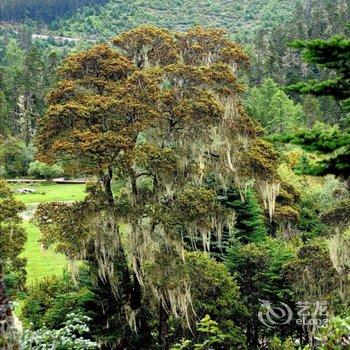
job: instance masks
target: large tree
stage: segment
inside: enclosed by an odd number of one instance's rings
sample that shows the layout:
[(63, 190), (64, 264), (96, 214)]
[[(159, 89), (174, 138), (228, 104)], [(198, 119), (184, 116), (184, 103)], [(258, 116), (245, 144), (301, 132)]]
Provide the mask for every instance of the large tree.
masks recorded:
[[(63, 64), (60, 84), (49, 94), (49, 110), (40, 121), (37, 139), (38, 155), (41, 160), (48, 162), (60, 161), (70, 173), (94, 175), (100, 180), (88, 189), (90, 193), (86, 200), (73, 205), (55, 204), (40, 207), (37, 216), (47, 242), (59, 242), (59, 247), (72, 261), (85, 260), (92, 264), (101, 283), (107, 283), (115, 294), (121, 297), (123, 316), (140, 335), (146, 337), (147, 329), (142, 302), (142, 291), (148, 291), (159, 304), (159, 344), (166, 349), (166, 329), (169, 316), (181, 317), (190, 325), (192, 318), (191, 281), (185, 269), (183, 240), (201, 237), (203, 251), (209, 249), (211, 236), (216, 235), (219, 240), (225, 227), (233, 228), (233, 212), (221, 204), (216, 190), (236, 185), (243, 199), (247, 186), (254, 181), (272, 215), (278, 186), (275, 174), (276, 162), (269, 145), (259, 139), (260, 134), (255, 125), (245, 113), (240, 101), (241, 86), (235, 75), (237, 68), (248, 63), (248, 58), (237, 44), (229, 40), (223, 31), (197, 28), (184, 33), (175, 33), (153, 27), (144, 27), (121, 34), (113, 40), (116, 50), (106, 45), (99, 45), (85, 52), (71, 56)], [(153, 276), (149, 271), (158, 271)]]

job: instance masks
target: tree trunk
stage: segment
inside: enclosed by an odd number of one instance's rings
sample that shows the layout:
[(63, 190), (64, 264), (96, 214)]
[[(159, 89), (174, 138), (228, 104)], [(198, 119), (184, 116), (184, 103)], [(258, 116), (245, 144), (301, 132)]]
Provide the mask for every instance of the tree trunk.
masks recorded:
[(108, 202), (112, 209), (114, 210), (114, 198), (111, 185), (113, 176), (113, 172), (112, 168), (109, 168), (107, 174), (102, 174), (101, 176), (101, 180), (103, 184), (104, 189), (108, 199)]
[(158, 335), (158, 339), (160, 347), (163, 350), (167, 350), (168, 348), (167, 340), (168, 330), (168, 322), (169, 316), (162, 303), (161, 301), (159, 304), (159, 318)]
[[(136, 328), (138, 336), (146, 343), (151, 337), (147, 319), (144, 314), (142, 307), (142, 295), (141, 286), (134, 272), (132, 281), (128, 265), (127, 260), (121, 241), (119, 243), (119, 250), (118, 255), (122, 278), (122, 292), (124, 305), (130, 305), (130, 308), (136, 313)], [(111, 168), (109, 168), (108, 173), (101, 176), (105, 192), (107, 195), (109, 205), (111, 210), (111, 214), (114, 218), (115, 222), (117, 222), (114, 197), (111, 184), (113, 176), (113, 172)], [(134, 185), (136, 190), (136, 181)], [(119, 232), (115, 233), (120, 236)]]
[(252, 319), (252, 322), (250, 326), (247, 330), (247, 340), (249, 345), (249, 349), (251, 350), (255, 350), (259, 348), (259, 338), (258, 333), (259, 335), (258, 329), (259, 331), (259, 326), (257, 323), (258, 316), (256, 313), (256, 318)]

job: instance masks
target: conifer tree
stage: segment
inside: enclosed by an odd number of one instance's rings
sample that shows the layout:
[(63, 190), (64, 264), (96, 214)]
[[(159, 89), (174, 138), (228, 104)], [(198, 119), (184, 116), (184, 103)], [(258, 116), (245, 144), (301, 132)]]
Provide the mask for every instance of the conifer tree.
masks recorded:
[(318, 96), (333, 96), (334, 98), (343, 102), (345, 108), (350, 108), (350, 40), (343, 36), (336, 36), (328, 40), (319, 39), (306, 41), (298, 40), (292, 43), (291, 47), (302, 50), (302, 57), (305, 62), (309, 64), (315, 64), (323, 68), (331, 69), (332, 71), (336, 73), (335, 77), (325, 80), (318, 81), (316, 80), (311, 80), (307, 82), (303, 82), (289, 86), (289, 90), (298, 91), (302, 93), (312, 94)]
[(273, 304), (275, 302), (281, 301), (285, 302), (289, 291), (285, 284), (283, 276), (283, 272), (285, 265), (295, 261), (295, 252), (293, 246), (287, 243), (271, 237), (267, 237), (266, 239), (257, 243), (251, 243), (244, 245), (240, 243), (232, 244), (227, 251), (225, 263), (231, 273), (236, 275), (244, 303), (248, 309), (247, 315), (243, 319), (243, 323), (247, 331), (247, 341), (249, 349), (260, 349), (259, 342), (266, 334), (272, 335), (281, 332), (284, 336), (290, 332), (292, 335), (293, 331), (292, 323), (283, 329), (279, 323), (269, 325), (272, 327), (267, 327), (260, 321), (258, 315), (261, 310), (263, 301), (268, 301)]
[(225, 200), (225, 205), (233, 209), (236, 215), (235, 220), (235, 237), (243, 244), (261, 242), (267, 236), (267, 232), (264, 214), (260, 206), (252, 189), (248, 189), (245, 194), (244, 202), (238, 192), (239, 191), (229, 191)]
[[(328, 80), (302, 82), (288, 87), (292, 90), (307, 94), (312, 94), (318, 96), (332, 96), (343, 104), (344, 109), (348, 110), (350, 106), (350, 40), (342, 36), (337, 36), (328, 40), (295, 41), (292, 45), (295, 48), (301, 49), (303, 53), (303, 59), (310, 64), (315, 64), (323, 68), (332, 70), (336, 75)], [(341, 130), (336, 128), (315, 127), (313, 130), (301, 131), (295, 134), (283, 136), (281, 139), (285, 142), (289, 141), (295, 144), (301, 145), (307, 149), (319, 153), (323, 156), (321, 161), (309, 170), (310, 173), (318, 175), (334, 174), (343, 178), (348, 179), (350, 172), (350, 134), (349, 127)]]

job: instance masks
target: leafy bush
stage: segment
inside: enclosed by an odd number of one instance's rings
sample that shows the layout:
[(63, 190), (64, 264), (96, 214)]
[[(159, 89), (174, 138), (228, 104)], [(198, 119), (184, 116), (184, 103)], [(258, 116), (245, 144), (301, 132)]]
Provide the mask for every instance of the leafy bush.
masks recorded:
[[(319, 329), (319, 331), (316, 337), (317, 344), (315, 349), (320, 350), (326, 350), (330, 349), (334, 350), (349, 349), (350, 347), (350, 317), (343, 318), (339, 317), (335, 317), (330, 319), (328, 323)], [(308, 345), (302, 349), (305, 350), (311, 350), (311, 347)]]
[(72, 312), (83, 312), (85, 303), (92, 297), (90, 292), (85, 288), (74, 285), (71, 278), (68, 273), (61, 277), (53, 277), (47, 278), (33, 286), (29, 289), (22, 311), (22, 317), (25, 323), (29, 325), (30, 324), (32, 328), (37, 330), (43, 327), (44, 325), (50, 328), (60, 329), (66, 320), (66, 315)]
[(194, 344), (193, 341), (186, 339), (182, 339), (180, 343), (174, 345), (170, 350), (186, 350), (184, 349), (204, 350), (215, 349), (218, 345), (220, 349), (222, 345), (228, 337), (220, 329), (217, 322), (212, 320), (208, 314), (197, 324), (197, 329), (203, 339), (203, 341), (199, 343)]
[(52, 179), (59, 176), (63, 174), (63, 170), (60, 166), (55, 164), (53, 165), (49, 165), (45, 163), (39, 161), (35, 161), (31, 163), (30, 162), (29, 167), (28, 174), (36, 178), (45, 179)]
[(283, 341), (276, 336), (274, 336), (271, 341), (269, 347), (270, 350), (295, 350), (296, 348), (292, 339), (289, 337), (284, 341)]
[(321, 344), (318, 348), (319, 350), (336, 349), (349, 349), (350, 345), (350, 317), (343, 319), (339, 317), (333, 317), (328, 324), (320, 329), (319, 335), (317, 338)]
[(91, 349), (98, 349), (97, 343), (83, 337), (89, 334), (90, 330), (87, 324), (91, 319), (87, 316), (77, 315), (72, 313), (67, 315), (67, 320), (65, 323), (63, 328), (56, 330), (50, 330), (45, 327), (36, 331), (24, 330), (21, 341), (21, 345), (23, 349), (30, 349), (34, 350), (38, 349), (57, 349), (55, 350), (80, 349), (84, 350)]
[(0, 165), (1, 167), (0, 172), (1, 176), (8, 177), (14, 177), (25, 176), (28, 171), (29, 163), (33, 161), (34, 157), (34, 149), (30, 146), (26, 146), (24, 142), (16, 139), (17, 138), (10, 138), (3, 142), (0, 146)]

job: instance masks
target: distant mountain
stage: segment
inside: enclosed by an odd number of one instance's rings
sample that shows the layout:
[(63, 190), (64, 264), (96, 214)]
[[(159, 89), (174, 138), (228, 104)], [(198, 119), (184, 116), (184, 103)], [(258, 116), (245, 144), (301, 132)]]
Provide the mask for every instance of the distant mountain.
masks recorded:
[(243, 40), (251, 38), (258, 29), (270, 29), (289, 21), (292, 17), (296, 4), (301, 1), (295, 0), (178, 0), (111, 0), (106, 4), (95, 9), (85, 8), (69, 20), (61, 22), (58, 27), (65, 35), (95, 35), (106, 38), (139, 25), (148, 23), (171, 29), (181, 30), (198, 25), (225, 28), (236, 38)]

